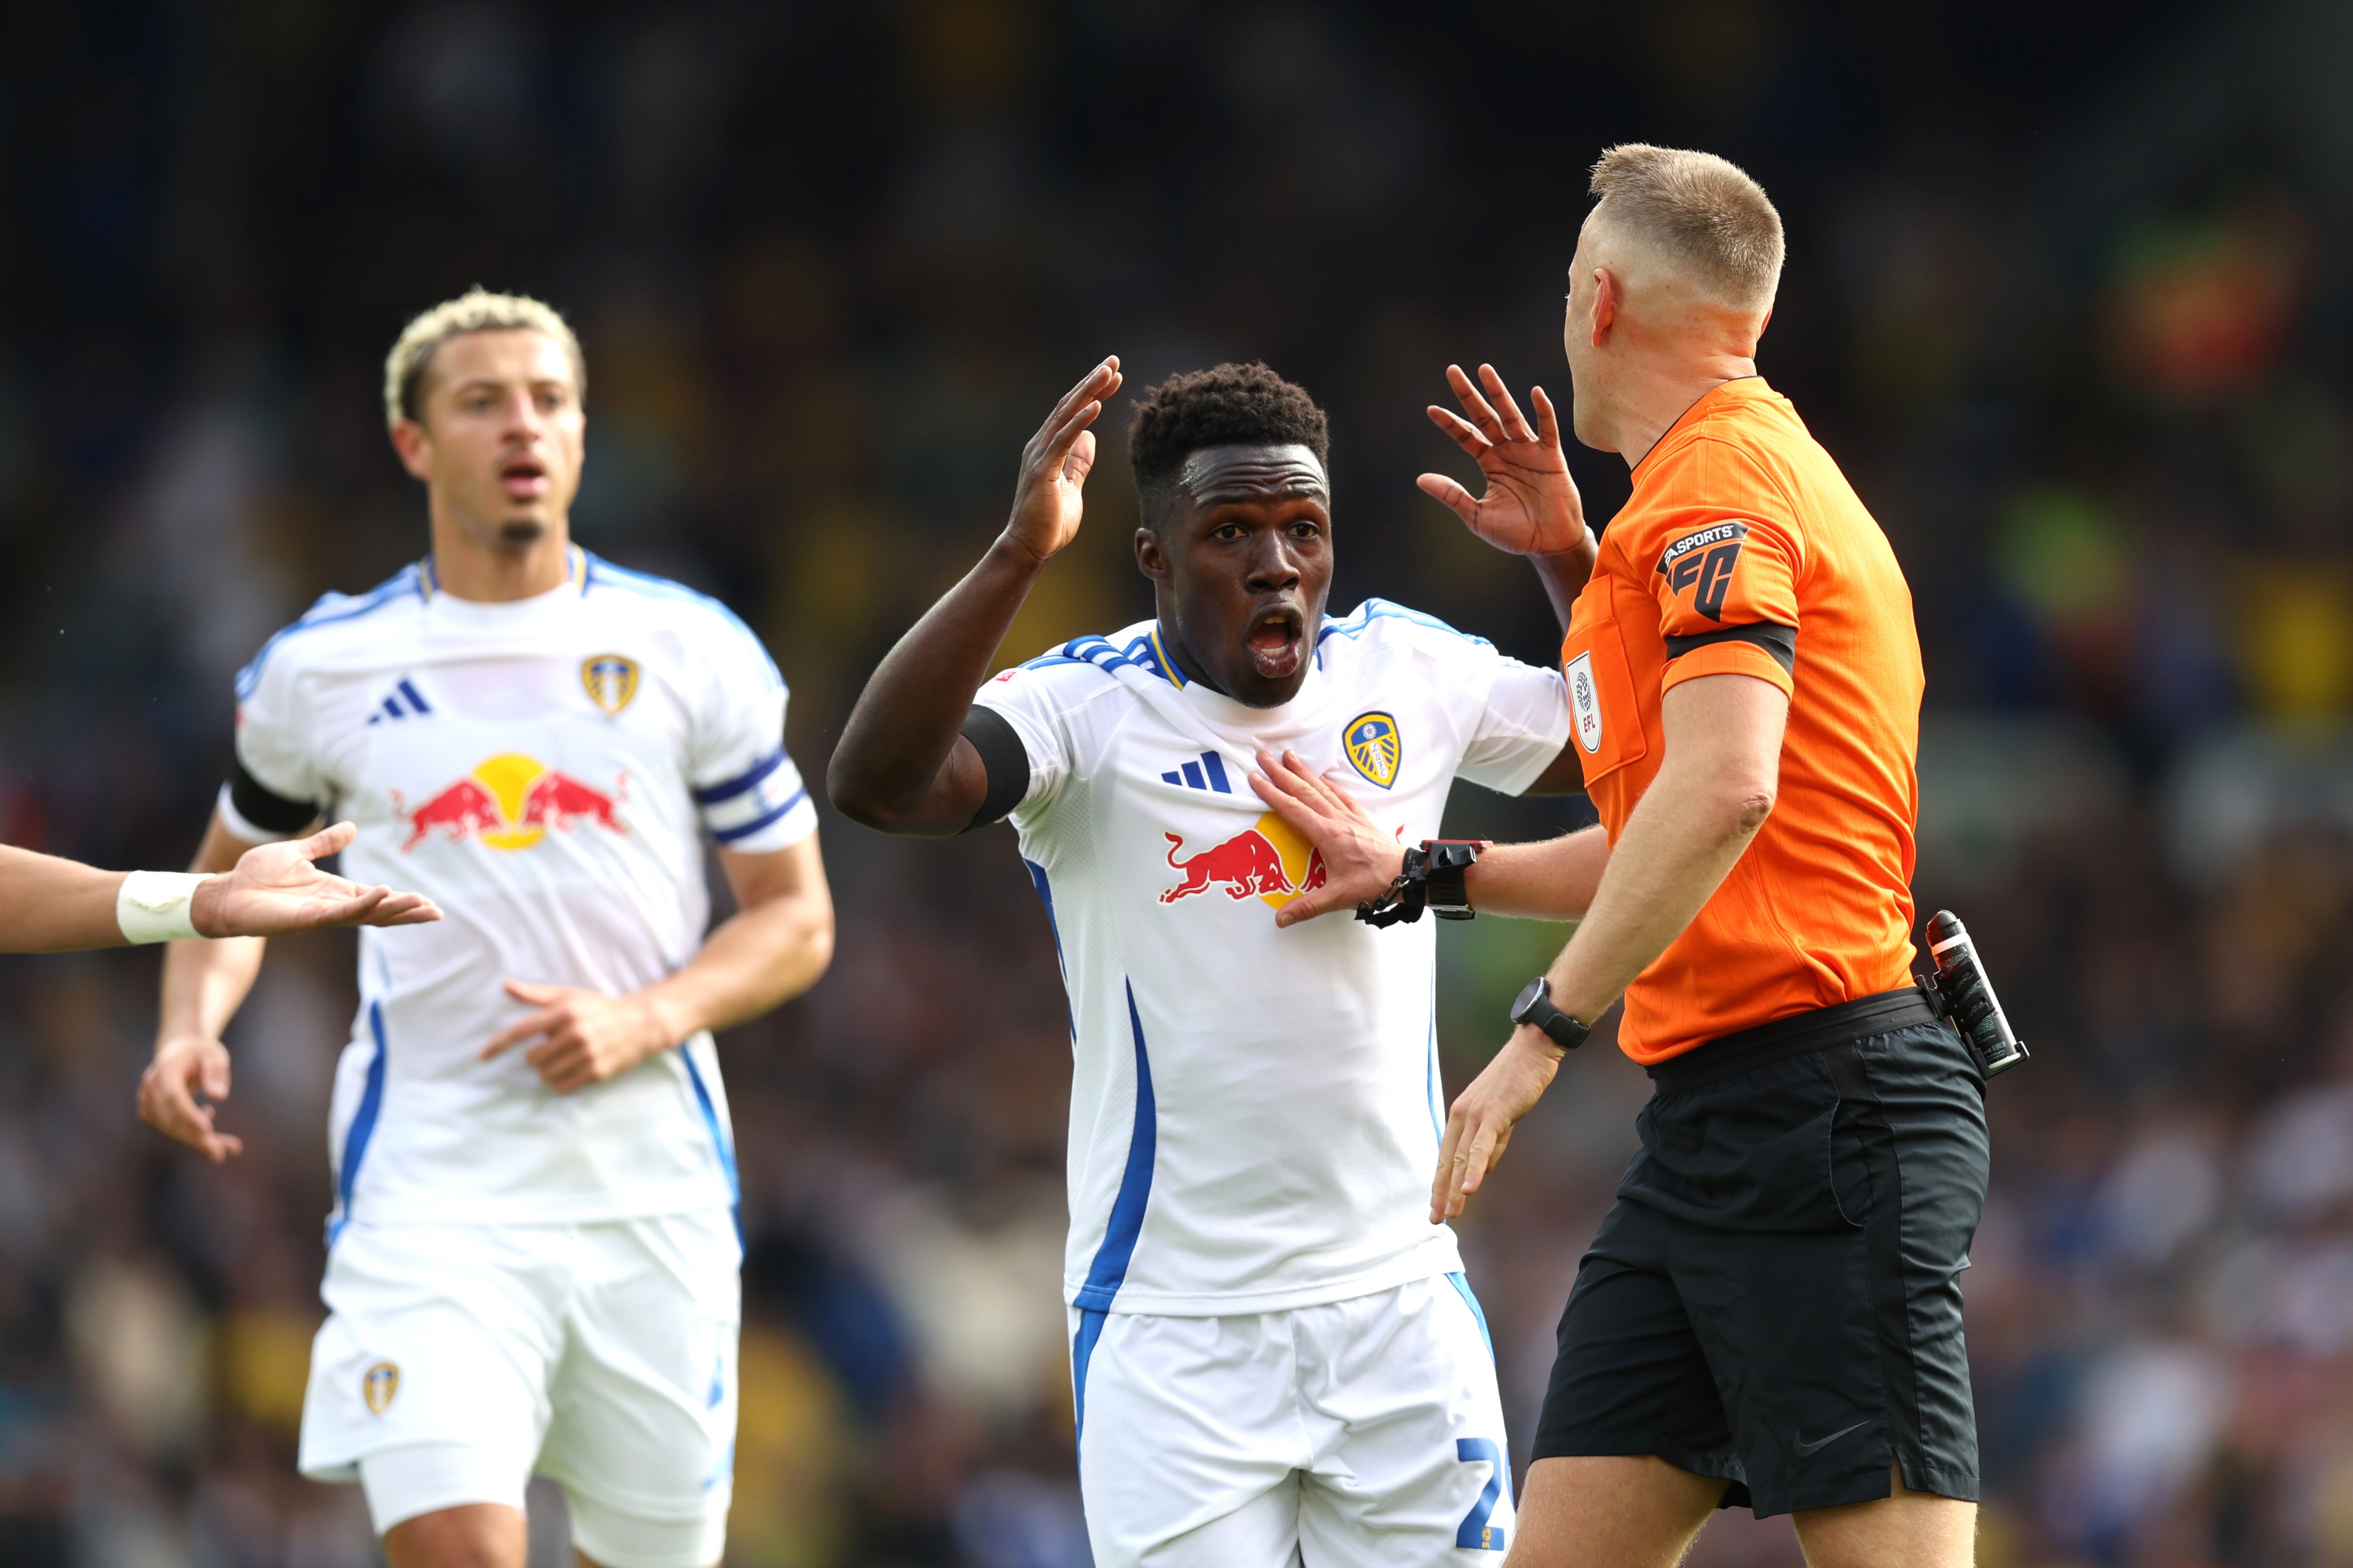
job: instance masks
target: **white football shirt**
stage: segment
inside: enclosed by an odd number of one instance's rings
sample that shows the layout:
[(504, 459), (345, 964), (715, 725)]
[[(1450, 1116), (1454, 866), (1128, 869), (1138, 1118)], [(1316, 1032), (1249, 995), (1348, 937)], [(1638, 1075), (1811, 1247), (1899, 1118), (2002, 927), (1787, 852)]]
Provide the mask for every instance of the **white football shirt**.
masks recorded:
[(1293, 749), (1409, 844), (1435, 837), (1455, 777), (1517, 794), (1560, 753), (1571, 724), (1562, 676), (1504, 658), (1489, 644), (1383, 600), (1369, 600), (1345, 619), (1325, 621), (1305, 684), (1289, 705), (1254, 710), (1186, 679), (1160, 650), (1153, 622), (1085, 639), (995, 678), (976, 698), (1009, 721), (1029, 754), (1030, 785), (1010, 820), (1056, 932), (1069, 998), (1075, 1059), (1071, 1119), (1066, 1300), (1081, 1309), (1179, 1315), (1240, 1315), (1343, 1300), (1461, 1268), (1451, 1231), (1428, 1223), (1427, 1195), (1443, 1119), (1434, 1038), (1435, 920), (1378, 931), (1340, 913), (1278, 931), (1273, 912), (1321, 877), (1320, 860), (1249, 788), (1255, 752)]
[[(575, 550), (571, 580), (549, 593), (510, 604), (472, 603), (438, 592), (428, 563), (411, 567), (364, 596), (329, 595), (268, 643), (237, 680), (239, 761), (266, 790), (357, 825), (342, 868), (352, 879), (426, 892), (443, 910), (439, 923), (360, 931), (360, 1010), (335, 1078), (330, 1143), (338, 1201), (330, 1236), (345, 1221), (583, 1222), (728, 1205), (735, 1200), (733, 1142), (712, 1043), (705, 1033), (614, 1079), (561, 1097), (544, 1087), (518, 1046), (484, 1063), (480, 1047), (528, 1009), (503, 992), (508, 978), (626, 993), (667, 977), (698, 952), (710, 917), (702, 833), (748, 854), (783, 849), (815, 830), (814, 807), (781, 742), (787, 689), (755, 636), (716, 601)], [(229, 830), (254, 840), (282, 837), (247, 820), (224, 788), (221, 805)]]

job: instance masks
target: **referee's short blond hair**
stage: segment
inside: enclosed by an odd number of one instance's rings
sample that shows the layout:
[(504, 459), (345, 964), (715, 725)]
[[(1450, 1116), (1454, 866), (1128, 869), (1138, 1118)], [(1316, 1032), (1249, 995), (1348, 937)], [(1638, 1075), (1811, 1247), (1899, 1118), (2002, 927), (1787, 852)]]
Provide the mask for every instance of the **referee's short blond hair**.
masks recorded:
[(384, 400), (388, 427), (405, 419), (418, 419), (424, 376), (438, 346), (453, 337), (480, 331), (525, 330), (542, 332), (564, 347), (572, 363), (576, 391), (585, 402), (586, 374), (583, 353), (573, 329), (554, 308), (532, 297), (491, 292), (478, 286), (464, 294), (423, 311), (406, 324), (388, 353), (385, 366)]
[(1772, 303), (1784, 259), (1784, 233), (1778, 211), (1756, 181), (1725, 158), (1701, 152), (1629, 142), (1608, 149), (1592, 168), (1590, 193), (1600, 199), (1592, 215), (1620, 234), (1653, 248), (1736, 310), (1759, 310)]

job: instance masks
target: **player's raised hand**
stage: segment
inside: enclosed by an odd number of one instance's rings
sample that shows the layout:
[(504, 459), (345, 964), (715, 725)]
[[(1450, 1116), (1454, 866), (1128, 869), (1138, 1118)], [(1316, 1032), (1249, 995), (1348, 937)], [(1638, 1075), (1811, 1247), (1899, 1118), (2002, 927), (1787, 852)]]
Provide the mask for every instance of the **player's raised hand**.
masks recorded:
[[(195, 1149), (216, 1164), (242, 1152), (241, 1139), (216, 1131), (215, 1115), (218, 1104), (228, 1097), (232, 1077), (227, 1049), (216, 1038), (192, 1036), (164, 1040), (142, 1077), (137, 1093), (140, 1119), (166, 1136)], [(195, 1098), (199, 1091), (205, 1096), (205, 1103)]]
[(680, 1042), (650, 1001), (637, 994), (615, 996), (588, 989), (509, 980), (504, 984), (509, 996), (535, 1009), (496, 1036), (479, 1054), (485, 1062), (522, 1041), (538, 1039), (522, 1058), (552, 1090), (563, 1095), (612, 1079)]
[(1257, 753), (1258, 770), (1250, 776), (1252, 788), (1275, 814), (1307, 840), (1322, 857), (1327, 877), (1324, 885), (1303, 893), (1276, 911), (1276, 925), (1285, 928), (1336, 910), (1348, 910), (1384, 892), (1401, 869), (1402, 849), (1395, 834), (1384, 832), (1348, 793), (1312, 773), (1296, 752), (1287, 750), (1278, 758), (1262, 750)]
[(1592, 555), (1598, 547), (1585, 521), (1580, 497), (1567, 465), (1556, 411), (1541, 386), (1531, 388), (1537, 420), (1532, 428), (1492, 365), (1481, 364), (1477, 386), (1458, 364), (1448, 366), (1448, 380), (1468, 418), (1432, 404), (1426, 409), (1430, 419), (1480, 465), (1486, 492), (1476, 499), (1451, 477), (1429, 472), (1419, 477), (1418, 487), (1453, 510), (1474, 533), (1501, 551), (1525, 555)]
[(1116, 355), (1106, 358), (1059, 401), (1024, 448), (1021, 471), (1006, 536), (1041, 563), (1066, 546), (1078, 531), (1082, 512), (1082, 485), (1095, 460), (1098, 441), (1090, 428), (1124, 381)]
[(1451, 1107), (1432, 1184), (1430, 1217), (1433, 1226), (1456, 1217), (1503, 1155), (1516, 1123), (1537, 1102), (1557, 1071), (1561, 1053), (1540, 1043), (1546, 1037), (1530, 1026), (1522, 1026)]
[(313, 862), (345, 848), (356, 833), (353, 823), (337, 823), (302, 840), (261, 845), (245, 853), (229, 872), (207, 878), (195, 887), (189, 915), (198, 932), (205, 937), (270, 936), (349, 925), (396, 926), (438, 921), (439, 910), (420, 893), (396, 893), (386, 886), (364, 887), (320, 869)]

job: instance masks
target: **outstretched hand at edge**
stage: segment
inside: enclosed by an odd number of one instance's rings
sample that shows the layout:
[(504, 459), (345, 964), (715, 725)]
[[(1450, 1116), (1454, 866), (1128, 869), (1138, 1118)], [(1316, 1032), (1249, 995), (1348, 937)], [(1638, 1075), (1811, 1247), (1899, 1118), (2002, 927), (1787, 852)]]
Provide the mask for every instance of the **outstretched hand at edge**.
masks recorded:
[(210, 877), (197, 886), (191, 903), (191, 920), (205, 937), (265, 937), (356, 924), (392, 926), (429, 922), (442, 918), (437, 906), (420, 893), (397, 893), (384, 886), (364, 887), (319, 868), (314, 862), (346, 847), (357, 832), (353, 825), (343, 821), (301, 840), (261, 845), (245, 853), (229, 872)]

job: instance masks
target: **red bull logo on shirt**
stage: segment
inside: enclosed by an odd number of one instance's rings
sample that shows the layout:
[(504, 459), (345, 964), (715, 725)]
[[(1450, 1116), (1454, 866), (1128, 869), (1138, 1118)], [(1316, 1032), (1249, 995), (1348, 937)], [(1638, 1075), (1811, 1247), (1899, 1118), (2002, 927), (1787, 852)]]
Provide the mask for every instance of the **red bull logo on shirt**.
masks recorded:
[(401, 849), (406, 854), (437, 832), (452, 840), (472, 839), (502, 851), (520, 851), (538, 843), (552, 830), (568, 831), (584, 820), (622, 835), (628, 831), (617, 818), (617, 808), (626, 799), (627, 774), (620, 775), (609, 795), (522, 754), (503, 753), (486, 760), (469, 773), (409, 811), (396, 790), (392, 795), (393, 806), (409, 821), (410, 834)]
[(1254, 896), (1278, 910), (1306, 891), (1325, 885), (1326, 869), (1319, 851), (1271, 812), (1233, 837), (1179, 859), (1185, 841), (1180, 835), (1166, 832), (1168, 865), (1181, 874), (1183, 880), (1160, 893), (1159, 901), (1167, 904), (1217, 888), (1234, 900)]

